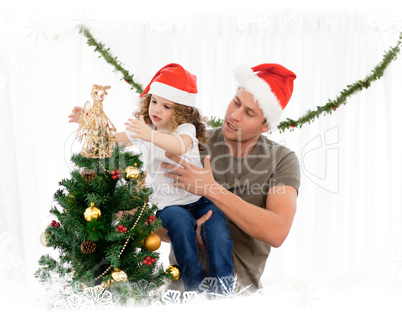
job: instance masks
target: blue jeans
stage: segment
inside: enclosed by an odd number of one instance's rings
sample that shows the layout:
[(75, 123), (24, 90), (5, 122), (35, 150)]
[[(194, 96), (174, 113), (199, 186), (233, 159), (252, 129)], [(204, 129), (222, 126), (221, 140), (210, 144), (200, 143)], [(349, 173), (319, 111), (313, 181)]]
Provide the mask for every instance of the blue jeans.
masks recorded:
[[(156, 213), (157, 217), (162, 220), (162, 226), (168, 231), (167, 234), (171, 242), (173, 250), (176, 260), (182, 271), (182, 277), (184, 286), (186, 291), (199, 291), (199, 286), (206, 276), (220, 278), (234, 275), (234, 268), (232, 258), (233, 243), (229, 235), (230, 233), (227, 227), (224, 215), (211, 201), (202, 196), (197, 202), (186, 205), (175, 206), (168, 206)], [(198, 245), (196, 232), (197, 228), (197, 220), (210, 210), (214, 211), (212, 215), (201, 227), (201, 234), (208, 259), (208, 274), (204, 269), (198, 257)]]

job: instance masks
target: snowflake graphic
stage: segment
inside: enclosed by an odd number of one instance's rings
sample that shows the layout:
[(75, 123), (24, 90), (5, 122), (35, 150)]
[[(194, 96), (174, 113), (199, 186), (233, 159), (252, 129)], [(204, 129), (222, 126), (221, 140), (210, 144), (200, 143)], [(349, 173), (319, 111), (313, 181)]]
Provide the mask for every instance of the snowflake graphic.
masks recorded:
[(86, 303), (84, 297), (81, 296), (77, 294), (73, 294), (66, 298), (66, 299), (55, 302), (53, 309), (56, 311), (76, 311), (83, 310), (84, 306), (86, 309)]
[(162, 31), (167, 29), (171, 27), (172, 24), (169, 18), (164, 16), (162, 17), (155, 17), (151, 19), (150, 23), (149, 23), (151, 27), (158, 31)]
[(313, 26), (314, 30), (318, 28), (318, 20), (319, 20), (326, 16), (326, 15), (325, 11), (319, 10), (313, 10), (309, 8), (297, 8), (299, 9), (295, 9), (291, 12), (286, 20), (289, 20), (296, 19), (296, 21), (299, 21), (299, 28), (300, 28), (304, 25), (302, 24)]
[(177, 290), (166, 290), (165, 292), (158, 297), (153, 297), (151, 301), (149, 301), (149, 305), (155, 306), (170, 305), (183, 304), (198, 301), (200, 301), (200, 294), (194, 291), (187, 291), (183, 292), (183, 293)]
[(131, 305), (135, 305), (146, 306), (151, 304), (154, 302), (159, 301), (161, 295), (159, 295), (158, 288), (153, 282), (149, 282), (145, 280), (140, 280), (139, 282), (130, 284), (131, 289), (127, 295), (129, 301)]
[(100, 285), (98, 286), (85, 288), (82, 292), (76, 293), (69, 295), (64, 299), (61, 299), (55, 302), (53, 309), (55, 310), (72, 311), (95, 310), (105, 310), (111, 307), (115, 306), (118, 301), (113, 299), (112, 293), (105, 289)]
[(181, 292), (176, 290), (168, 290), (163, 294), (162, 299), (162, 301), (167, 304), (177, 304), (181, 303)]
[(27, 35), (27, 39), (33, 35), (37, 43), (40, 36), (45, 37), (43, 38), (47, 39), (46, 32), (46, 18), (40, 19), (38, 14), (35, 18), (27, 17), (31, 21), (30, 25), (26, 26), (30, 31), (31, 32)]
[(297, 300), (298, 300), (298, 305), (297, 303), (296, 308), (303, 306), (304, 308), (308, 307), (313, 308), (313, 304), (311, 303), (315, 300), (318, 300), (318, 298), (313, 296), (313, 292), (317, 289), (315, 287), (313, 288), (309, 288), (306, 283), (302, 289), (295, 287), (299, 294), (300, 295), (296, 297), (292, 297)]
[(182, 293), (176, 290), (166, 290), (162, 297), (162, 302), (165, 304), (177, 304), (195, 302), (203, 300), (201, 299), (224, 298), (231, 298), (238, 297), (245, 294), (245, 292), (251, 285), (248, 286), (242, 289), (237, 282), (237, 277), (230, 276), (228, 277), (217, 278), (215, 277), (206, 277), (199, 286), (200, 293), (193, 291), (186, 291)]
[(399, 36), (402, 29), (402, 21), (398, 12), (377, 12), (370, 17), (369, 16), (369, 21), (370, 25), (380, 29), (382, 33), (383, 40), (380, 42), (379, 46), (384, 49), (389, 47), (390, 43), (394, 43)]
[(198, 301), (200, 300), (200, 296), (197, 292), (193, 291), (185, 291), (182, 296), (182, 303), (188, 303)]
[(202, 292), (205, 291), (209, 293), (215, 293), (219, 291), (219, 282), (218, 278), (214, 277), (205, 277), (202, 282), (199, 286), (199, 288)]
[(103, 308), (114, 304), (115, 302), (112, 297), (112, 293), (106, 290), (101, 286), (100, 285), (93, 287), (85, 288), (83, 292), (83, 296), (87, 299), (88, 303), (89, 301), (93, 307), (98, 307)]
[(93, 310), (104, 310), (107, 308), (114, 306), (119, 302), (119, 298), (112, 297), (112, 293), (105, 289), (100, 285), (92, 287), (89, 287), (80, 282), (73, 282), (73, 274), (69, 273), (62, 275), (53, 271), (40, 271), (39, 279), (43, 279), (47, 281), (41, 283), (37, 293), (38, 299), (48, 308), (54, 310), (72, 311)]
[(91, 16), (93, 16), (94, 12), (96, 12), (92, 9), (91, 11), (88, 11), (84, 4), (81, 11), (74, 10), (76, 14), (76, 18), (72, 19), (72, 20), (75, 24), (76, 25), (88, 25), (92, 22), (98, 21), (96, 19), (92, 19)]
[(73, 27), (73, 22), (65, 18), (55, 16), (49, 17), (40, 17), (38, 13), (35, 17), (28, 16), (28, 24), (23, 27), (29, 31), (25, 39), (34, 39), (34, 43), (37, 45), (39, 40), (42, 39), (49, 40), (54, 39), (58, 39), (59, 35)]
[(225, 298), (234, 298), (243, 295), (246, 290), (252, 286), (250, 285), (246, 286), (246, 287), (241, 289), (237, 282), (237, 275), (233, 276), (218, 278), (220, 285), (220, 290), (219, 292), (215, 291), (209, 293), (211, 294), (218, 297)]

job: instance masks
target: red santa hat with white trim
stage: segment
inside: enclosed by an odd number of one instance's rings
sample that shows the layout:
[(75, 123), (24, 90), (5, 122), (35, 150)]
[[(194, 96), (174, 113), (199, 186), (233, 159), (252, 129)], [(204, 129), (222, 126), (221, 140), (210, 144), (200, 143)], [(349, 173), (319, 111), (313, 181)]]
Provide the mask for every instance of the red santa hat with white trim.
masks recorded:
[(282, 111), (286, 106), (289, 101), (293, 91), (293, 82), (296, 77), (296, 75), (291, 71), (279, 64), (263, 64), (250, 68), (244, 65), (235, 69), (235, 77), (238, 82), (239, 87), (243, 87), (247, 91), (253, 95), (255, 100), (263, 112), (264, 116), (266, 119), (270, 130), (274, 130), (278, 124)]
[(165, 66), (158, 71), (140, 96), (141, 98), (146, 94), (153, 94), (172, 101), (176, 103), (182, 104), (187, 106), (196, 107), (197, 85), (197, 80), (196, 76), (187, 71), (179, 64), (172, 63)]

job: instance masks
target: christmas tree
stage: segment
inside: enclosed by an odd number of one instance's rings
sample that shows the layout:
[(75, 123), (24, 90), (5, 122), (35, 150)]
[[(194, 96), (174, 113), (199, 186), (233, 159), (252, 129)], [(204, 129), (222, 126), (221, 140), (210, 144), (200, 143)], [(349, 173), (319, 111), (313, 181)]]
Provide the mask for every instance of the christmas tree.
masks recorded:
[(64, 179), (59, 183), (60, 187), (53, 196), (57, 206), (52, 206), (50, 212), (55, 216), (41, 237), (42, 244), (58, 250), (58, 258), (53, 258), (48, 254), (41, 257), (39, 261), (40, 268), (35, 275), (44, 283), (53, 272), (61, 275), (72, 274), (71, 282), (90, 287), (99, 285), (122, 294), (126, 298), (130, 283), (137, 283), (144, 280), (159, 287), (168, 279), (177, 279), (177, 272), (173, 266), (164, 271), (158, 263), (159, 255), (156, 251), (162, 242), (155, 232), (161, 222), (153, 215), (157, 209), (155, 205), (151, 206), (148, 202), (148, 197), (152, 191), (143, 184), (145, 177), (140, 156), (124, 150), (124, 147), (114, 143), (114, 128), (103, 112), (102, 102), (109, 87), (93, 85), (92, 96), (95, 101), (91, 109), (87, 103), (80, 121), (80, 127), (77, 133), (77, 138), (85, 138), (85, 143), (81, 152), (72, 156), (71, 160), (75, 166), (70, 179)]

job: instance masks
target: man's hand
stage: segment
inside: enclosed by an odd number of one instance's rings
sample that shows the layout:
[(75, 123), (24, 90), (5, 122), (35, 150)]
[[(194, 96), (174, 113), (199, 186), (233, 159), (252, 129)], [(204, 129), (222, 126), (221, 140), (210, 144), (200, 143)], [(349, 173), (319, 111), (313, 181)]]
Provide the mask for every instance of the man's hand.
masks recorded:
[(70, 118), (69, 123), (73, 122), (78, 123), (79, 123), (80, 119), (83, 109), (84, 108), (75, 106), (72, 111), (72, 115), (71, 113), (68, 117)]
[[(201, 233), (201, 226), (210, 218), (213, 213), (211, 209), (207, 213), (197, 220), (197, 230), (196, 230), (199, 249), (205, 249), (205, 247), (202, 240)], [(160, 236), (161, 240), (165, 242), (170, 243), (170, 240), (167, 235), (167, 231), (164, 227), (160, 226), (156, 231), (156, 235), (157, 234)]]
[(129, 136), (133, 138), (138, 138), (144, 141), (150, 142), (151, 140), (151, 133), (152, 131), (150, 127), (145, 123), (144, 118), (142, 114), (138, 120), (130, 118), (125, 124), (127, 126), (126, 129), (134, 133), (134, 134)]
[(188, 191), (194, 194), (207, 197), (209, 193), (213, 193), (214, 188), (218, 188), (220, 186), (214, 179), (210, 161), (210, 155), (206, 156), (204, 163), (204, 168), (200, 168), (185, 161), (176, 155), (170, 153), (166, 153), (167, 157), (177, 163), (177, 165), (166, 163), (162, 163), (162, 167), (166, 169), (165, 176), (173, 179), (173, 185)]
[(205, 249), (205, 246), (202, 239), (201, 234), (201, 226), (210, 218), (213, 213), (210, 209), (207, 213), (197, 220), (197, 228), (196, 232), (197, 234), (197, 238), (199, 249)]

